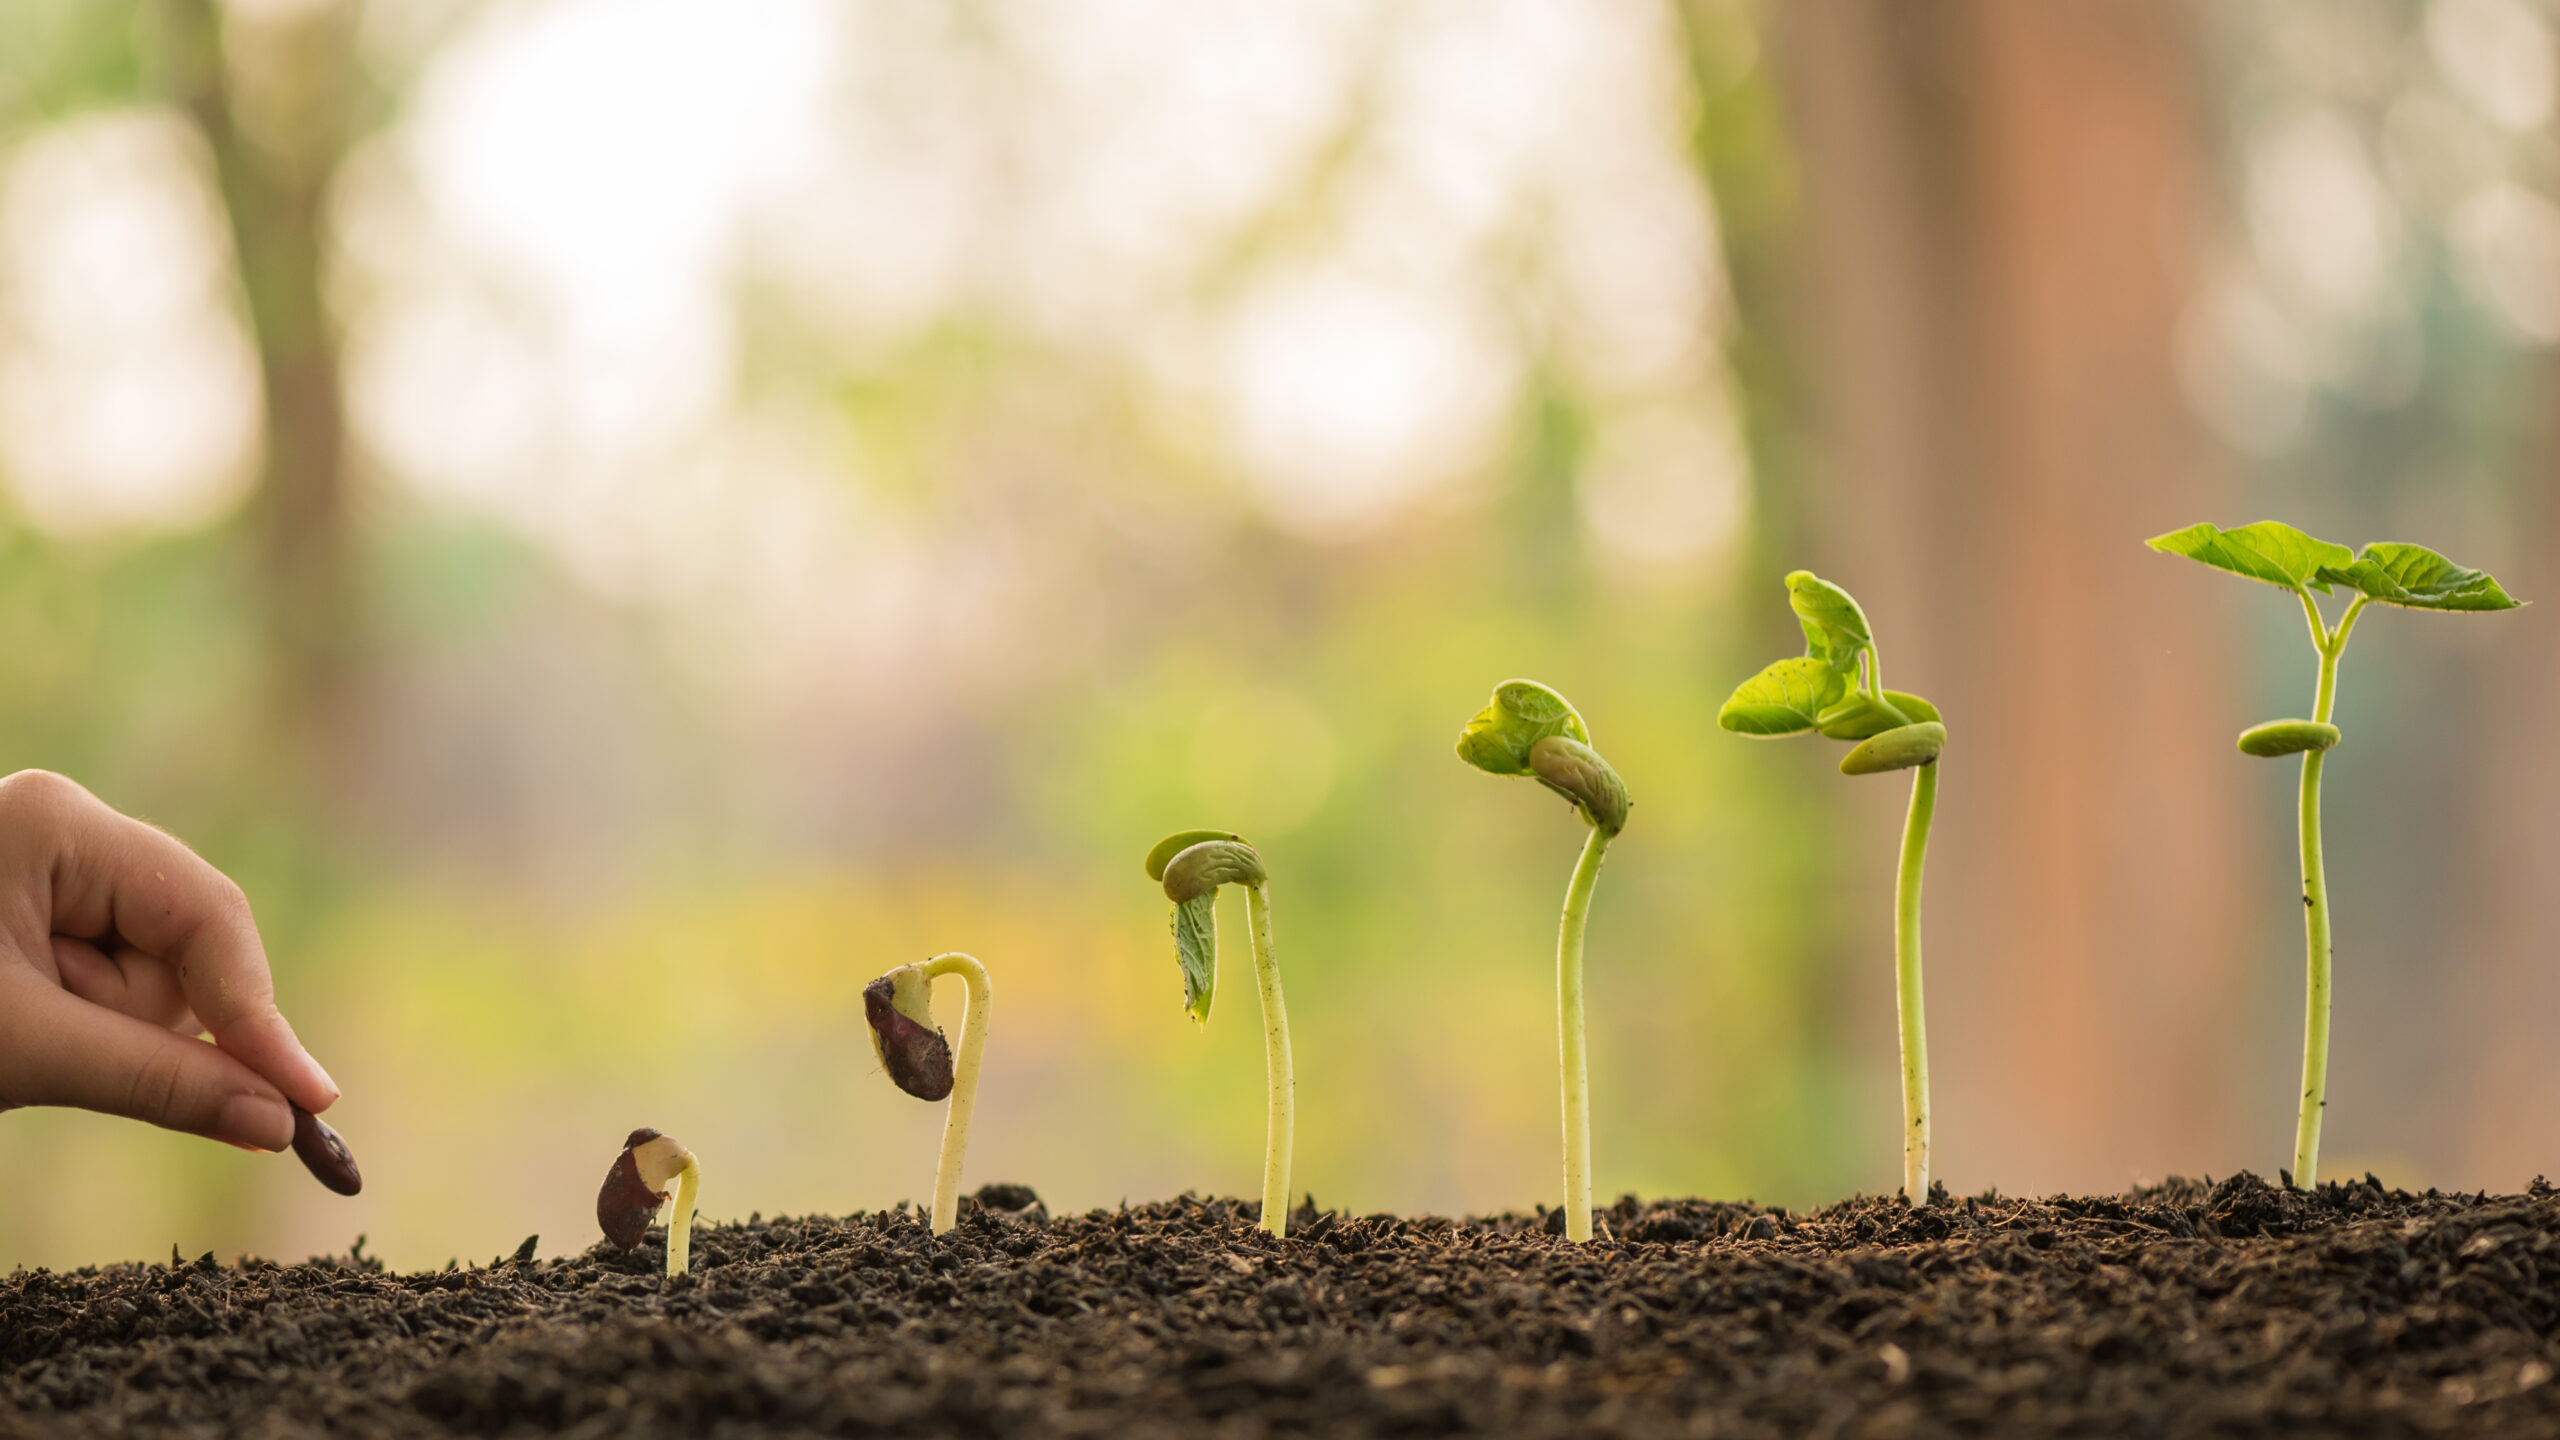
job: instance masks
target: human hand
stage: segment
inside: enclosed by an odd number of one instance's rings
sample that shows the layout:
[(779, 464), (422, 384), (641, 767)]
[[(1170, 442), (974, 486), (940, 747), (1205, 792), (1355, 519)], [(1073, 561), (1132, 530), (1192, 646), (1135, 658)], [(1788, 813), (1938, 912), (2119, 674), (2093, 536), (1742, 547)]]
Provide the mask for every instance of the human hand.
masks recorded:
[(67, 1105), (119, 1115), (257, 1150), (280, 1151), (291, 1145), (295, 1126), (287, 1101), (314, 1113), (327, 1109), (341, 1093), (276, 1008), (268, 963), (247, 900), (238, 886), (167, 833), (117, 812), (62, 775), (30, 770), (0, 778), (0, 1107)]

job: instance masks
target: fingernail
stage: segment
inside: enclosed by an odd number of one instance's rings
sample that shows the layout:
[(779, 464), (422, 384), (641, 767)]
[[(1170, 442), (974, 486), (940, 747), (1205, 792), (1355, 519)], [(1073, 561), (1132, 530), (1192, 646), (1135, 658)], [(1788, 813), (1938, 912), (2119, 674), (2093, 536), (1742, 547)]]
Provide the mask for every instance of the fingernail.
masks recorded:
[(342, 1091), (327, 1070), (314, 1058), (311, 1062), (313, 1069), (327, 1089), (331, 1105), (342, 1096)]
[(241, 1147), (268, 1152), (282, 1151), (292, 1143), (294, 1122), (288, 1106), (283, 1101), (254, 1094), (239, 1094), (227, 1098), (220, 1109), (213, 1137)]

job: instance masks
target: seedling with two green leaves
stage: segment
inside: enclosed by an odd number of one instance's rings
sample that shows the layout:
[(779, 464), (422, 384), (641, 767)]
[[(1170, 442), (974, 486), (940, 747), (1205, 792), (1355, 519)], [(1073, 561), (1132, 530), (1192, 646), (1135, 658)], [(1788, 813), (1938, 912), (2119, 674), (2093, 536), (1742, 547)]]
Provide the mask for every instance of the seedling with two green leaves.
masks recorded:
[[(2331, 921), (2320, 826), (2321, 783), (2326, 753), (2342, 739), (2333, 721), (2338, 662), (2361, 615), (2371, 603), (2442, 612), (2488, 612), (2518, 608), (2494, 578), (2416, 545), (2377, 541), (2358, 553), (2276, 521), (2263, 521), (2227, 530), (2202, 523), (2146, 541), (2151, 548), (2293, 592), (2301, 604), (2319, 661), (2312, 717), (2267, 722), (2242, 732), (2237, 743), (2242, 753), (2266, 759), (2301, 754), (2298, 821), (2306, 939), (2306, 1003), (2305, 1042), (2292, 1179), (2303, 1191), (2314, 1187), (2325, 1100), (2332, 970)], [(2355, 595), (2332, 625), (2313, 597), (2331, 595), (2340, 586)]]
[(1883, 688), (1880, 653), (1863, 610), (1846, 591), (1801, 569), (1785, 576), (1790, 603), (1807, 641), (1807, 654), (1773, 662), (1735, 691), (1718, 714), (1719, 727), (1752, 738), (1775, 738), (1810, 733), (1855, 745), (1839, 764), (1842, 774), (1857, 776), (1915, 769), (1897, 879), (1895, 944), (1904, 1118), (1904, 1194), (1914, 1208), (1929, 1204), (1930, 1120), (1921, 959), (1921, 883), (1936, 791), (1938, 759), (1946, 744), (1946, 731), (1936, 707), (1918, 695)]
[(1215, 905), (1218, 888), (1231, 884), (1243, 887), (1266, 1043), (1267, 1118), (1261, 1228), (1276, 1237), (1285, 1236), (1294, 1132), (1294, 1066), (1285, 1004), (1273, 946), (1266, 871), (1258, 852), (1235, 833), (1213, 830), (1190, 830), (1168, 835), (1148, 852), (1143, 865), (1149, 880), (1159, 882), (1172, 906), (1170, 924), (1185, 991), (1186, 1010), (1196, 1024), (1206, 1025), (1214, 997), (1218, 944)]
[(1534, 778), (1570, 803), (1590, 830), (1568, 887), (1559, 933), (1558, 985), (1563, 1134), (1564, 1209), (1567, 1239), (1579, 1243), (1592, 1239), (1588, 1077), (1583, 984), (1585, 936), (1591, 899), (1605, 851), (1625, 825), (1632, 802), (1623, 780), (1592, 746), (1589, 729), (1577, 711), (1557, 691), (1533, 681), (1518, 678), (1497, 686), (1489, 703), (1466, 724), (1455, 748), (1462, 761), (1494, 775)]

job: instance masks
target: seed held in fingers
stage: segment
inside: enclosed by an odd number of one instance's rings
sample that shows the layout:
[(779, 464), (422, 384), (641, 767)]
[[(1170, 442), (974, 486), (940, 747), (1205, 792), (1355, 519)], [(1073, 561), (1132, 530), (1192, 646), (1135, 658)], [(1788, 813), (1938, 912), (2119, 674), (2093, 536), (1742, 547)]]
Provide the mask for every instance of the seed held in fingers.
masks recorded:
[(292, 1111), (295, 1125), (293, 1143), (294, 1152), (316, 1179), (333, 1192), (346, 1196), (358, 1195), (363, 1185), (356, 1161), (345, 1142), (333, 1128), (313, 1114), (294, 1104)]

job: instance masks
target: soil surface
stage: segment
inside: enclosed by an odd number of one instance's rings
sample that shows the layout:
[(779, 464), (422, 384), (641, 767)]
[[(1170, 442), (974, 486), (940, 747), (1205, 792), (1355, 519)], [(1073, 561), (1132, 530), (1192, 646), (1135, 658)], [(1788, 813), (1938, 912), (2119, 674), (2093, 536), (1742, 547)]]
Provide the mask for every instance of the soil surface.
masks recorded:
[(2539, 1181), (2522, 1197), (2413, 1196), (2366, 1181), (2296, 1195), (2245, 1175), (2097, 1199), (1957, 1199), (1914, 1213), (1898, 1199), (1858, 1199), (1805, 1215), (1728, 1203), (1620, 1201), (1594, 1245), (1567, 1245), (1550, 1215), (1463, 1221), (1300, 1211), (1285, 1243), (1252, 1229), (1253, 1205), (1190, 1199), (1053, 1219), (1026, 1188), (991, 1185), (939, 1241), (910, 1212), (701, 1226), (691, 1276), (664, 1280), (660, 1235), (635, 1250), (397, 1275), (355, 1255), (300, 1264), (193, 1262), (15, 1274), (0, 1282), (0, 1434), (850, 1436), (1624, 1435), (1629, 1436), (2552, 1436), (2560, 1431), (2560, 1196)]

